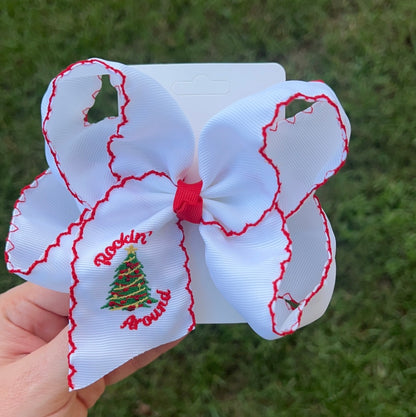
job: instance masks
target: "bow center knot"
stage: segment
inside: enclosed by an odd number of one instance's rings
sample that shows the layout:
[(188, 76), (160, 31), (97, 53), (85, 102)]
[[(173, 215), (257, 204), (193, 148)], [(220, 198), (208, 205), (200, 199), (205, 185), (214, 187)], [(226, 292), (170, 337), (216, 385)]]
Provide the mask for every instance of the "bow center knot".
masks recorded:
[(173, 209), (179, 219), (188, 221), (192, 223), (199, 224), (202, 218), (203, 199), (200, 195), (203, 183), (202, 181), (195, 183), (189, 184), (179, 179), (177, 186), (177, 188), (173, 204)]

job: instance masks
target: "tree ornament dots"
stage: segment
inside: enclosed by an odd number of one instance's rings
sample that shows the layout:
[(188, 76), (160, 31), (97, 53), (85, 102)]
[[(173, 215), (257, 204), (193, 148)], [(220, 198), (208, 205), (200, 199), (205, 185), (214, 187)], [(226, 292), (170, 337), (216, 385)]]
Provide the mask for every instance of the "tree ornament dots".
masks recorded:
[(139, 261), (136, 254), (137, 248), (131, 245), (125, 248), (127, 255), (123, 262), (119, 265), (115, 271), (114, 279), (110, 286), (109, 294), (107, 298), (107, 304), (100, 308), (107, 308), (111, 310), (123, 310), (132, 311), (140, 307), (145, 307), (149, 308), (153, 303), (158, 303), (157, 299), (151, 297), (151, 290), (148, 285), (148, 281), (146, 280), (146, 276), (143, 271), (143, 266)]

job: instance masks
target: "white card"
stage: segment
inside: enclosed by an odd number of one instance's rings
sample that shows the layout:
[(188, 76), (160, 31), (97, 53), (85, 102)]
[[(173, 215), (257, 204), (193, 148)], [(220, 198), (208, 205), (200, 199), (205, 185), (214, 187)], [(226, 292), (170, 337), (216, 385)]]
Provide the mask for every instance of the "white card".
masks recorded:
[[(235, 101), (260, 91), (270, 86), (285, 80), (285, 71), (281, 65), (274, 63), (247, 63), (225, 64), (208, 63), (210, 64), (175, 64), (135, 65), (140, 71), (147, 74), (159, 82), (175, 99), (187, 117), (190, 122), (197, 142), (202, 128), (211, 117)], [(192, 235), (193, 246), (188, 248), (190, 259), (190, 267), (192, 279), (191, 287), (194, 295), (195, 303), (194, 310), (197, 323), (234, 323), (245, 322), (244, 318), (232, 307), (228, 303), (214, 285), (205, 266), (204, 255), (204, 245), (195, 225), (191, 225), (184, 222), (186, 236)], [(191, 180), (198, 180), (196, 172)]]

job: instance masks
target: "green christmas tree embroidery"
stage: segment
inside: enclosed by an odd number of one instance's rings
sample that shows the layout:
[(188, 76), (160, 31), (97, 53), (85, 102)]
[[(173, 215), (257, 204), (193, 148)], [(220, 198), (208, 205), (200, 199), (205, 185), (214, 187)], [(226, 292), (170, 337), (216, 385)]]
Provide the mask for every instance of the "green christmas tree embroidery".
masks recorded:
[(128, 255), (115, 271), (114, 280), (111, 285), (108, 297), (107, 296), (108, 303), (101, 308), (108, 308), (111, 310), (123, 310), (132, 311), (140, 307), (149, 307), (154, 303), (159, 301), (151, 297), (151, 290), (148, 286), (148, 282), (142, 268), (144, 267), (138, 260), (136, 254), (137, 248), (132, 245), (126, 248)]

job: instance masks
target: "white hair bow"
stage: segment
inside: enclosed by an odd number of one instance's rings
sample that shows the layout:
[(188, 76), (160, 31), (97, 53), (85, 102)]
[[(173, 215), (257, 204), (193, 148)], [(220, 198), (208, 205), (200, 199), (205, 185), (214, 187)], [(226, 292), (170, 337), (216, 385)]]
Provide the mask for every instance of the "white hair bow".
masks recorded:
[[(347, 155), (350, 130), (348, 119), (332, 90), (322, 82), (286, 81), (237, 102), (209, 119), (200, 135), (197, 154), (199, 181), (189, 181), (189, 172), (193, 168), (195, 141), (189, 122), (174, 99), (158, 83), (135, 68), (99, 59), (90, 59), (73, 64), (52, 80), (42, 102), (42, 126), (49, 168), (24, 189), (15, 206), (6, 247), (6, 261), (10, 271), (40, 285), (70, 294), (69, 367), (69, 389), (77, 389), (88, 385), (140, 353), (183, 336), (196, 327), (189, 254), (195, 229), (204, 243), (204, 262), (216, 287), (259, 335), (267, 339), (281, 337), (318, 318), (325, 310), (331, 297), (335, 278), (335, 242), (328, 220), (314, 192), (341, 168)], [(88, 124), (87, 115), (101, 86), (101, 77), (107, 73), (118, 94), (118, 115)], [(294, 100), (305, 100), (310, 106), (292, 118), (284, 119), (284, 108)]]

